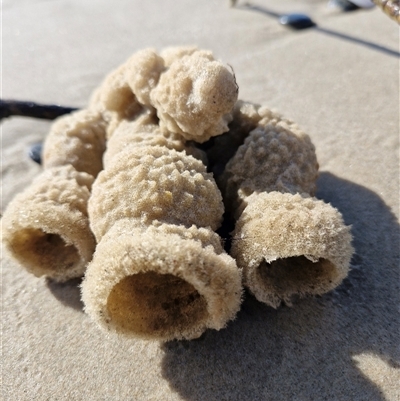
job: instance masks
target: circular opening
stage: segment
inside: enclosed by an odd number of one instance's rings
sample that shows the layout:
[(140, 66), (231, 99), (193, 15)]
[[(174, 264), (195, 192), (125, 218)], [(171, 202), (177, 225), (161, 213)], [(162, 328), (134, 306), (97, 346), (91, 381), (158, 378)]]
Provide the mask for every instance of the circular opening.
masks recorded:
[(9, 247), (15, 256), (24, 264), (29, 266), (40, 275), (48, 273), (55, 270), (59, 271), (63, 270), (67, 270), (73, 267), (80, 261), (80, 257), (76, 248), (72, 245), (67, 245), (63, 239), (59, 235), (45, 232), (39, 229), (27, 229), (16, 232), (9, 244)]
[(291, 257), (279, 259), (270, 263), (262, 262), (258, 268), (258, 275), (266, 290), (271, 291), (280, 296), (285, 298), (294, 294), (320, 294), (331, 288), (337, 274), (335, 266), (329, 260), (321, 258), (314, 262), (308, 259), (304, 256)]
[(178, 334), (188, 330), (192, 327), (202, 323), (207, 316), (207, 306), (204, 297), (200, 295), (192, 285), (182, 279), (170, 274), (158, 274), (154, 272), (147, 272), (125, 277), (112, 288), (107, 300), (107, 307), (109, 315), (115, 327), (124, 332), (133, 332), (137, 334), (143, 334), (148, 337), (170, 337), (172, 333)]

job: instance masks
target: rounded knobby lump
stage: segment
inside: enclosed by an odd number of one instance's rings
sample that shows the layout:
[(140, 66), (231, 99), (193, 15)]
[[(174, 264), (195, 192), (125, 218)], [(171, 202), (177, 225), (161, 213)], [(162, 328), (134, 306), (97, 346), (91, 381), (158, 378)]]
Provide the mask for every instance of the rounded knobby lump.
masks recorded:
[(280, 121), (286, 122), (288, 125), (294, 124), (285, 119), (278, 113), (269, 109), (268, 107), (240, 100), (238, 100), (235, 105), (232, 112), (232, 120), (229, 124), (229, 131), (219, 136), (214, 137), (204, 145), (207, 149), (208, 169), (213, 172), (218, 183), (228, 161), (234, 156), (236, 152), (250, 132), (259, 126), (264, 126), (268, 124), (275, 124)]
[(318, 175), (318, 165), (315, 153), (315, 148), (308, 135), (299, 130), (295, 125), (290, 126), (285, 121), (280, 121), (274, 124), (270, 123), (265, 126), (260, 126), (250, 132), (243, 145), (239, 147), (233, 158), (228, 163), (221, 179), (224, 190), (224, 198), (227, 206), (238, 218), (246, 201), (246, 197), (254, 193), (277, 191), (281, 192), (314, 194), (316, 187), (315, 183)]
[(106, 115), (117, 116), (118, 119), (131, 118), (142, 111), (142, 107), (129, 85), (127, 78), (127, 67), (126, 63), (120, 66), (106, 76), (100, 87), (95, 90), (89, 102), (89, 108), (97, 111), (102, 112)]
[(135, 118), (139, 114), (143, 112), (143, 108), (138, 101), (128, 83), (126, 76), (126, 65), (124, 64), (113, 71), (107, 76), (99, 87), (95, 89), (89, 101), (88, 109), (99, 112), (106, 123), (106, 135), (107, 139), (111, 137), (114, 131), (123, 120)]
[(210, 227), (214, 230), (218, 228), (222, 220), (223, 208), (222, 197), (211, 175), (206, 172), (206, 168), (202, 162), (185, 153), (159, 146), (152, 146), (136, 147), (132, 146), (119, 153), (119, 157), (114, 157), (110, 166), (101, 172), (94, 183), (89, 203), (89, 211), (91, 226), (97, 240), (100, 241), (102, 237), (112, 226), (118, 220), (124, 218), (140, 218), (144, 223), (158, 220), (172, 224), (188, 226), (194, 224), (200, 227)]
[(44, 275), (58, 281), (64, 281), (74, 277), (82, 276), (95, 248), (95, 241), (89, 226), (87, 214), (87, 204), (93, 179), (91, 175), (82, 172), (78, 172), (71, 166), (62, 166), (47, 169), (23, 192), (15, 197), (8, 207), (3, 217), (2, 225), (3, 231), (3, 240), (8, 251), (15, 258), (30, 272), (37, 276)]
[(150, 93), (158, 83), (161, 72), (165, 70), (164, 61), (154, 50), (149, 48), (139, 51), (134, 54), (125, 62), (106, 76), (100, 87), (95, 90), (91, 97), (89, 104), (89, 108), (100, 112), (108, 124), (107, 129), (107, 138), (110, 138), (115, 130), (121, 122), (135, 119), (146, 111), (151, 113), (155, 113), (154, 109), (150, 102)]
[(310, 294), (322, 294), (336, 287), (347, 276), (352, 252), (350, 228), (344, 224), (341, 214), (330, 205), (313, 198), (318, 170), (318, 165), (313, 144), (308, 136), (299, 130), (297, 126), (286, 121), (272, 119), (265, 125), (259, 124), (246, 138), (226, 167), (219, 181), (223, 189), (225, 205), (237, 220), (233, 236), (231, 254), (243, 270), (244, 283), (257, 299), (276, 308), (283, 301), (289, 305), (294, 297)]
[(210, 52), (198, 51), (174, 60), (170, 66), (160, 77), (158, 84), (150, 95), (151, 101), (157, 111), (161, 126), (169, 131), (182, 135), (185, 139), (203, 142), (214, 136), (219, 135), (228, 130), (228, 123), (232, 120), (231, 111), (237, 99), (238, 88), (233, 73), (222, 63), (213, 59)]
[(43, 154), (43, 166), (45, 169), (56, 166), (71, 165), (78, 171), (85, 172), (95, 177), (103, 168), (102, 158), (105, 150), (105, 136), (106, 124), (100, 113), (91, 110), (85, 109), (59, 118), (53, 123), (44, 143)]
[(158, 55), (154, 49), (145, 49), (135, 53), (126, 63), (126, 79), (129, 86), (136, 97), (139, 103), (150, 108), (152, 105), (150, 99), (150, 93), (155, 88), (158, 83), (161, 73), (165, 70), (164, 59)]

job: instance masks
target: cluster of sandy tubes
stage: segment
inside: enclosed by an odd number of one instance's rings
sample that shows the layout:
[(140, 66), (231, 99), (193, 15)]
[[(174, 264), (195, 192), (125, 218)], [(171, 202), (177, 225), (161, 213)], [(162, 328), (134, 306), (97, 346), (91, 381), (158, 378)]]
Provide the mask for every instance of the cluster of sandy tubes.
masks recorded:
[(241, 299), (241, 273), (233, 259), (225, 253), (218, 235), (214, 232), (221, 224), (224, 211), (222, 197), (211, 174), (207, 172), (202, 160), (202, 152), (186, 143), (187, 139), (201, 142), (227, 131), (232, 109), (237, 99), (237, 86), (232, 72), (221, 63), (214, 60), (211, 53), (190, 48), (167, 49), (159, 56), (152, 48), (139, 52), (107, 77), (92, 99), (92, 107), (102, 112), (109, 123), (107, 131), (107, 150), (104, 155), (104, 168), (95, 181), (89, 203), (89, 220), (98, 244), (82, 285), (82, 296), (87, 313), (102, 327), (129, 336), (167, 340), (174, 338), (196, 338), (207, 328), (220, 329), (237, 314)]
[[(350, 231), (337, 210), (313, 197), (318, 169), (314, 147), (309, 138), (293, 123), (267, 108), (237, 100), (237, 86), (232, 71), (214, 58), (210, 52), (188, 47), (167, 49), (158, 54), (153, 48), (139, 51), (108, 75), (92, 96), (87, 109), (59, 118), (52, 127), (44, 146), (44, 171), (27, 189), (10, 203), (3, 218), (3, 236), (7, 249), (32, 273), (61, 281), (86, 274), (81, 288), (86, 311), (94, 321), (107, 330), (128, 336), (166, 340), (199, 337), (207, 328), (222, 329), (240, 308), (242, 282), (261, 301), (276, 307), (283, 301), (290, 304), (294, 296), (325, 293), (338, 285), (347, 274), (352, 249)], [(224, 211), (223, 203), (235, 222), (230, 256), (224, 251), (220, 238), (215, 232), (221, 224)]]
[[(189, 137), (183, 130), (189, 130), (202, 141), (212, 135), (220, 133), (218, 127), (226, 128), (231, 118), (230, 111), (237, 97), (237, 87), (231, 72), (219, 62), (213, 59), (211, 52), (198, 50), (194, 47), (166, 48), (160, 57), (153, 49), (146, 49), (138, 52), (108, 76), (92, 96), (87, 109), (60, 118), (53, 124), (44, 144), (43, 159), (44, 172), (32, 185), (14, 199), (7, 208), (3, 220), (3, 237), (6, 249), (30, 271), (39, 277), (43, 275), (59, 281), (64, 281), (73, 277), (82, 276), (95, 248), (95, 241), (90, 229), (87, 208), (92, 183), (103, 168), (103, 156), (106, 146), (106, 140), (121, 123), (126, 123), (144, 113), (160, 114), (158, 125), (164, 128), (166, 139), (177, 138), (177, 133), (166, 131), (165, 126), (172, 123), (175, 115), (177, 131)], [(215, 99), (210, 87), (226, 95)], [(181, 116), (190, 113), (193, 117), (192, 125)], [(172, 91), (176, 96), (169, 96), (170, 105), (164, 91)], [(200, 118), (208, 122), (200, 127), (197, 122)], [(210, 119), (203, 118), (210, 109)], [(212, 97), (202, 96), (201, 91), (208, 94)], [(180, 77), (171, 76), (171, 70)], [(58, 198), (57, 191), (65, 195)], [(163, 115), (168, 120), (163, 123)], [(113, 153), (110, 149), (108, 158)], [(209, 78), (204, 79), (205, 72)], [(183, 142), (180, 134), (179, 141)], [(181, 144), (179, 150), (184, 148)]]
[(198, 337), (207, 328), (220, 329), (237, 314), (241, 299), (241, 273), (233, 259), (226, 254), (215, 231), (221, 223), (224, 209), (221, 195), (211, 174), (206, 171), (203, 152), (186, 144), (187, 140), (204, 141), (227, 130), (233, 107), (237, 99), (237, 87), (233, 73), (213, 57), (210, 52), (189, 47), (165, 49), (160, 56), (152, 48), (139, 51), (109, 75), (92, 96), (87, 109), (61, 118), (53, 125), (44, 147), (43, 158), (45, 171), (28, 189), (11, 203), (3, 220), (5, 241), (9, 250), (31, 272), (61, 281), (87, 273), (81, 289), (86, 312), (100, 325), (126, 335), (162, 339)]
[(222, 197), (211, 174), (207, 172), (202, 161), (190, 155), (190, 147), (176, 138), (166, 137), (156, 124), (147, 123), (149, 118), (145, 116), (136, 121), (120, 125), (114, 132), (105, 155), (106, 165), (94, 183), (89, 205), (90, 222), (98, 243), (92, 262), (88, 266), (86, 276), (82, 286), (82, 293), (86, 311), (95, 321), (106, 328), (130, 336), (164, 339), (198, 337), (207, 328), (219, 329), (225, 326), (227, 321), (233, 318), (239, 309), (241, 296), (241, 274), (233, 258), (227, 255), (223, 249), (219, 236), (214, 232), (221, 223), (223, 211)]
[(231, 132), (217, 139), (209, 151), (210, 157), (218, 161), (221, 143), (226, 149), (226, 143), (233, 144), (229, 152), (233, 155), (224, 166), (219, 166), (217, 161), (214, 165), (226, 206), (235, 219), (235, 228), (232, 234), (232, 248), (230, 253), (236, 260), (239, 267), (243, 268), (244, 284), (259, 300), (277, 308), (283, 302), (290, 305), (294, 298), (312, 294), (322, 294), (336, 287), (347, 276), (352, 252), (350, 227), (346, 226), (338, 210), (314, 197), (318, 168), (315, 149), (308, 135), (302, 132), (295, 124), (264, 108), (240, 101), (236, 107), (234, 115), (235, 125)]
[(238, 88), (232, 71), (219, 61), (215, 60), (210, 51), (200, 50), (195, 47), (174, 47), (165, 49), (159, 54), (153, 49), (146, 49), (139, 51), (132, 56), (123, 64), (107, 76), (102, 84), (93, 94), (90, 102), (89, 107), (100, 111), (108, 122), (107, 135), (111, 137), (116, 127), (124, 120), (134, 119), (144, 111), (154, 112), (159, 120), (159, 125), (162, 130), (180, 135), (184, 139), (201, 143), (206, 141), (210, 138), (228, 131), (228, 124), (232, 119), (232, 110), (237, 98)]
[(2, 220), (3, 241), (11, 256), (15, 258), (29, 271), (37, 276), (46, 276), (59, 282), (83, 275), (95, 249), (95, 239), (90, 228), (87, 210), (87, 205), (93, 181), (102, 167), (102, 157), (105, 147), (106, 125), (101, 114), (92, 110), (82, 110), (61, 118), (53, 124), (44, 144), (43, 157), (43, 171), (26, 190), (16, 196), (7, 207)]

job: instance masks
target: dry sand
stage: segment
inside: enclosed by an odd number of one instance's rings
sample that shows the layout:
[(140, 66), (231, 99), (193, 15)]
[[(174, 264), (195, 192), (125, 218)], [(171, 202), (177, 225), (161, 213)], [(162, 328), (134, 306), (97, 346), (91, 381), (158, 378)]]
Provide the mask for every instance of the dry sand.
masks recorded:
[[(356, 251), (350, 275), (338, 289), (322, 297), (300, 301), (293, 306), (273, 310), (248, 295), (236, 320), (221, 332), (209, 331), (197, 341), (164, 344), (109, 338), (96, 328), (82, 310), (77, 281), (57, 284), (31, 276), (13, 261), (2, 257), (2, 394), (4, 400), (286, 400), (394, 401), (400, 399), (399, 302), (399, 27), (378, 9), (341, 14), (328, 9), (325, 1), (285, 1), (259, 0), (251, 7), (241, 4), (236, 8), (229, 8), (228, 0), (214, 1), (175, 0), (56, 1), (4, 0), (2, 6), (2, 97), (84, 107), (91, 92), (105, 74), (137, 50), (150, 46), (159, 49), (169, 45), (194, 44), (210, 50), (234, 68), (240, 89), (239, 98), (268, 105), (297, 122), (311, 137), (316, 146), (321, 169), (317, 196), (338, 208), (352, 227)], [(50, 123), (24, 118), (10, 118), (2, 122), (2, 208), (41, 171), (27, 156), (28, 146), (46, 136)], [(280, 26), (270, 12), (302, 11), (310, 14), (320, 27), (300, 32), (292, 31)]]

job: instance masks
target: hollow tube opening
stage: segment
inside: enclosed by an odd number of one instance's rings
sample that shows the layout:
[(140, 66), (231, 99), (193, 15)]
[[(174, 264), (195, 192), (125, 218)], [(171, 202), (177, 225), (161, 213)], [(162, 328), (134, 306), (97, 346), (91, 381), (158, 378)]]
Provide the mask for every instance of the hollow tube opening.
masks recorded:
[(296, 294), (316, 294), (324, 292), (335, 279), (337, 275), (337, 271), (334, 264), (327, 259), (321, 258), (314, 262), (302, 255), (291, 257), (278, 259), (270, 263), (263, 261), (259, 266), (256, 273), (262, 284), (268, 290), (272, 289), (277, 295), (282, 296)]
[(138, 273), (124, 278), (113, 287), (107, 299), (107, 310), (114, 326), (118, 331), (139, 334), (149, 337), (167, 336), (171, 333), (180, 333), (188, 330), (192, 327), (200, 325), (207, 317), (207, 305), (205, 300), (191, 284), (180, 278), (170, 274), (159, 274), (151, 271), (143, 273)]
[(14, 255), (23, 263), (28, 265), (40, 275), (50, 273), (56, 270), (59, 271), (71, 269), (80, 261), (80, 256), (76, 247), (72, 245), (68, 245), (58, 234), (51, 233), (47, 233), (40, 229), (29, 228), (19, 231), (14, 234), (8, 245)]

